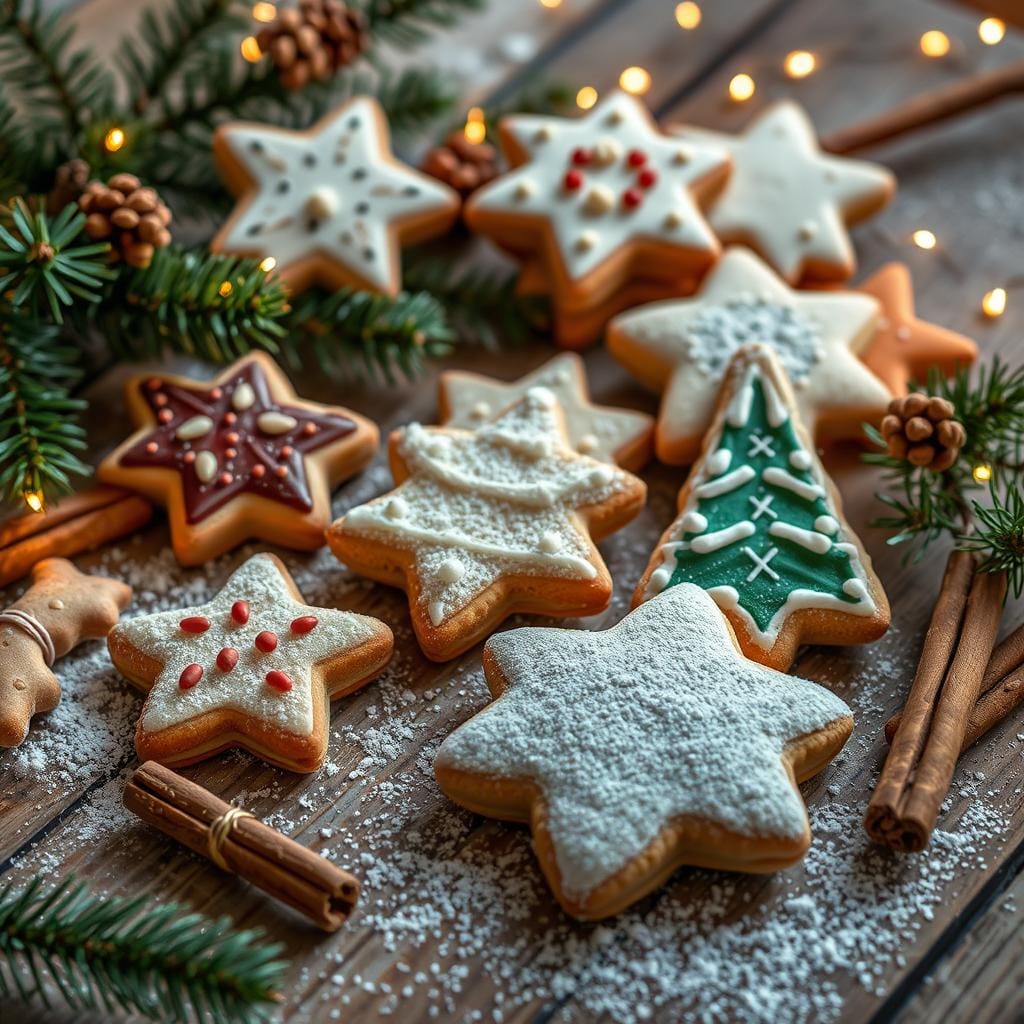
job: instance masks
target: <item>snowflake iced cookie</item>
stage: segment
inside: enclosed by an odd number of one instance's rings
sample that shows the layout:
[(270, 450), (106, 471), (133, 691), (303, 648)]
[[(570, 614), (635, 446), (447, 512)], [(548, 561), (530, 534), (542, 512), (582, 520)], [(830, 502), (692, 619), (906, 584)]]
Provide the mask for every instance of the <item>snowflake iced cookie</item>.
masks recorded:
[(891, 619), (888, 601), (868, 556), (842, 514), (839, 494), (825, 472), (800, 421), (797, 406), (780, 361), (768, 347), (752, 344), (734, 356), (701, 454), (679, 494), (677, 518), (664, 533), (635, 592), (634, 605), (684, 584), (695, 584), (709, 593), (730, 621), (745, 656), (785, 672), (803, 643), (850, 644), (874, 641), (885, 632)]
[(443, 233), (454, 223), (461, 202), (456, 191), (395, 159), (391, 153), (387, 122), (376, 100), (363, 96), (352, 99), (302, 133), (254, 123), (228, 123), (217, 128), (213, 141), (214, 156), (227, 185), (239, 198), (239, 204), (210, 244), (213, 251), (276, 260), (276, 271), (296, 293), (316, 283), (327, 288), (355, 287), (395, 295), (401, 288), (400, 247)]
[(557, 398), (563, 412), (569, 444), (580, 453), (633, 470), (639, 469), (650, 457), (653, 420), (648, 414), (622, 408), (594, 405), (589, 398), (584, 362), (579, 356), (567, 352), (557, 356), (518, 380), (508, 383), (465, 371), (445, 371), (439, 377), (439, 405), (442, 422), (447, 425), (471, 429), (481, 425), (524, 396), (533, 387), (547, 387)]
[(896, 396), (907, 395), (912, 381), (921, 384), (927, 383), (929, 371), (934, 368), (951, 377), (958, 368), (970, 365), (977, 358), (978, 348), (971, 339), (947, 328), (920, 319), (916, 316), (912, 281), (909, 269), (905, 264), (894, 262), (884, 266), (856, 288), (880, 302), (880, 314), (874, 337), (861, 356), (864, 363)]
[(820, 150), (813, 125), (803, 108), (791, 101), (782, 101), (766, 109), (742, 134), (735, 136), (687, 126), (676, 131), (681, 140), (715, 147), (731, 154), (734, 170), (706, 216), (722, 244), (740, 243), (751, 246), (788, 282), (795, 285), (802, 280), (843, 281), (852, 275), (856, 266), (854, 251), (846, 228), (880, 210), (895, 192), (895, 178), (885, 167), (864, 161), (832, 156)]
[(662, 295), (675, 294), (680, 276), (706, 268), (719, 254), (719, 245), (697, 207), (721, 186), (729, 170), (729, 157), (719, 148), (685, 142), (663, 135), (639, 100), (616, 91), (579, 119), (532, 115), (513, 115), (500, 122), (502, 143), (513, 169), (473, 195), (464, 211), (467, 224), (527, 261), (543, 263), (555, 310), (556, 335), (562, 344), (579, 348), (597, 337), (588, 322), (585, 333), (577, 324), (591, 310), (610, 303), (637, 277), (661, 284)]
[(249, 539), (258, 538), (301, 550), (312, 550), (324, 544), (323, 532), (330, 521), (330, 487), (365, 467), (377, 449), (379, 433), (374, 424), (351, 411), (298, 399), (282, 370), (265, 353), (255, 352), (237, 362), (212, 381), (198, 381), (182, 376), (148, 375), (127, 381), (125, 403), (139, 429), (102, 461), (97, 472), (101, 480), (141, 492), (167, 505), (173, 551), (182, 565), (199, 565)]
[(632, 612), (616, 626), (604, 632), (531, 627), (515, 629), (488, 639), (482, 661), (494, 702), (447, 737), (433, 763), (438, 784), (449, 797), (476, 813), (530, 824), (541, 869), (564, 910), (581, 919), (596, 919), (618, 913), (664, 882), (681, 865), (760, 873), (784, 868), (804, 855), (811, 838), (805, 807), (796, 784), (822, 770), (848, 740), (853, 724), (847, 704), (817, 684), (749, 662), (739, 654), (731, 628), (705, 592), (684, 583)]
[(377, 674), (388, 662), (394, 645), (390, 629), (377, 619), (351, 612), (307, 606), (283, 563), (271, 554), (257, 554), (237, 569), (214, 599), (201, 606), (143, 616), (120, 623), (107, 637), (111, 658), (120, 672), (148, 693), (136, 731), (136, 747), (140, 760), (155, 760), (170, 766), (191, 764), (233, 747), (240, 747), (273, 764), (298, 772), (315, 772), (323, 762), (327, 750), (329, 702), (358, 690)]
[(782, 362), (795, 389), (801, 418), (819, 441), (862, 437), (862, 423), (879, 421), (892, 395), (856, 356), (870, 344), (878, 321), (878, 303), (868, 296), (848, 291), (797, 292), (787, 286), (755, 255), (741, 248), (728, 249), (694, 298), (657, 302), (631, 310), (615, 318), (608, 327), (608, 346), (614, 357), (645, 384), (663, 393), (654, 446), (661, 461), (683, 465), (693, 460), (709, 422), (717, 391), (731, 357), (741, 346), (754, 341), (770, 346)]
[(415, 633), (426, 655), (436, 661), (450, 659), (473, 645), (508, 615), (518, 612), (563, 616), (595, 614), (608, 606), (613, 582), (593, 541), (621, 527), (641, 509), (647, 492), (643, 482), (623, 470), (574, 451), (566, 441), (562, 413), (552, 391), (536, 386), (501, 415), (473, 431), (449, 427), (426, 428), (414, 423), (392, 434), (389, 453), (397, 489), (350, 511), (330, 527), (327, 541), (338, 558), (360, 574), (407, 589)]

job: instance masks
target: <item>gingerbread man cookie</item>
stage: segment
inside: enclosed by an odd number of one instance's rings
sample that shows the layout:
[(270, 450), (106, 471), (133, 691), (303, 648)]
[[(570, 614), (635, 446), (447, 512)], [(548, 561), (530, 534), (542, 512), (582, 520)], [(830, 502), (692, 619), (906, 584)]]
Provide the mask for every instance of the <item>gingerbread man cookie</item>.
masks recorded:
[(129, 413), (140, 428), (102, 461), (97, 473), (101, 480), (141, 492), (167, 505), (174, 553), (183, 565), (199, 565), (254, 537), (302, 550), (312, 550), (324, 544), (323, 531), (330, 521), (330, 487), (363, 468), (376, 452), (379, 436), (376, 425), (348, 410), (298, 399), (286, 376), (266, 353), (253, 352), (209, 383), (178, 376), (152, 375), (131, 379), (125, 387)]
[(697, 206), (722, 184), (729, 170), (729, 157), (719, 148), (675, 140), (661, 133), (643, 104), (625, 93), (614, 92), (579, 119), (520, 114), (503, 119), (500, 126), (503, 145), (513, 170), (473, 194), (465, 209), (466, 223), (529, 262), (541, 261), (549, 278), (559, 342), (577, 348), (594, 340), (593, 326), (585, 317), (589, 311), (613, 302), (631, 282), (639, 278), (659, 283), (665, 295), (676, 293), (679, 276), (706, 268), (719, 254), (719, 246)]
[(618, 913), (660, 885), (683, 864), (735, 871), (770, 872), (797, 861), (810, 845), (810, 830), (798, 783), (822, 770), (847, 741), (853, 722), (845, 702), (811, 681), (782, 674), (747, 660), (738, 652), (730, 627), (706, 593), (684, 583), (634, 611), (612, 629), (603, 632), (523, 627), (491, 637), (484, 650), (483, 665), (495, 702), (457, 729), (440, 747), (434, 764), (438, 785), (451, 799), (480, 814), (529, 823), (542, 870), (564, 910), (589, 921)]
[(238, 206), (210, 244), (212, 251), (275, 259), (277, 272), (294, 292), (318, 284), (330, 289), (353, 287), (395, 295), (401, 290), (400, 247), (446, 232), (456, 218), (461, 202), (457, 193), (446, 185), (396, 160), (390, 152), (388, 124), (376, 100), (362, 95), (351, 99), (303, 133), (260, 124), (230, 123), (219, 126), (213, 138), (213, 153), (226, 183), (239, 198)]
[(473, 645), (509, 614), (524, 612), (561, 616), (595, 614), (609, 604), (612, 580), (593, 542), (623, 525), (638, 512), (647, 495), (644, 483), (627, 472), (571, 450), (565, 437), (562, 414), (553, 392), (536, 386), (502, 415), (472, 431), (448, 427), (425, 428), (415, 423), (392, 434), (390, 452), (397, 489), (350, 511), (328, 530), (328, 542), (337, 557), (359, 573), (407, 589), (415, 633), (426, 655), (435, 660), (450, 659)]
[(32, 570), (30, 586), (20, 598), (0, 614), (0, 747), (16, 747), (26, 738), (32, 716), (56, 708), (60, 698), (60, 685), (51, 668), (56, 659), (62, 657), (84, 640), (102, 638), (108, 634), (131, 599), (132, 589), (121, 581), (80, 573), (69, 560), (49, 557), (37, 563)]
[(803, 643), (842, 644), (863, 643), (878, 639), (889, 627), (890, 613), (886, 595), (857, 536), (843, 517), (839, 494), (825, 472), (798, 415), (796, 402), (778, 358), (769, 347), (751, 344), (733, 357), (700, 457), (679, 494), (679, 514), (661, 538), (634, 596), (636, 604), (683, 583), (697, 584), (709, 593), (722, 609), (735, 630), (741, 651), (749, 658), (785, 672)]
[(764, 110), (743, 134), (734, 136), (686, 125), (675, 133), (683, 140), (728, 151), (733, 160), (733, 171), (708, 213), (709, 222), (723, 244), (742, 243), (754, 248), (785, 280), (794, 285), (803, 280), (841, 281), (851, 276), (856, 267), (854, 251), (846, 227), (875, 213), (888, 202), (895, 190), (895, 178), (886, 168), (873, 163), (825, 154), (820, 150), (813, 124), (801, 106), (787, 99)]
[(270, 554), (257, 554), (237, 569), (214, 599), (198, 607), (153, 614), (122, 622), (107, 638), (113, 663), (128, 679), (149, 692), (136, 731), (136, 747), (140, 760), (155, 760), (170, 766), (191, 764), (233, 747), (240, 747), (273, 764), (299, 772), (317, 771), (327, 754), (329, 702), (356, 691), (377, 675), (389, 659), (394, 645), (391, 630), (377, 619), (351, 612), (307, 606), (282, 561)]
[(614, 357), (643, 382), (663, 394), (656, 433), (656, 453), (663, 462), (682, 465), (693, 460), (709, 422), (717, 391), (731, 356), (744, 344), (757, 340), (772, 347), (784, 365), (796, 390), (801, 417), (819, 441), (861, 437), (863, 422), (879, 422), (892, 395), (856, 356), (872, 341), (878, 318), (878, 302), (865, 295), (847, 291), (796, 292), (785, 284), (753, 252), (731, 247), (713, 269), (694, 298), (653, 303), (621, 314), (608, 327), (608, 346)]
[(475, 428), (526, 395), (532, 387), (546, 387), (557, 397), (563, 413), (569, 442), (580, 453), (636, 471), (649, 459), (654, 420), (647, 414), (621, 408), (595, 405), (589, 399), (584, 361), (574, 353), (562, 353), (518, 380), (508, 383), (464, 371), (445, 371), (439, 377), (439, 403), (442, 422), (451, 426)]

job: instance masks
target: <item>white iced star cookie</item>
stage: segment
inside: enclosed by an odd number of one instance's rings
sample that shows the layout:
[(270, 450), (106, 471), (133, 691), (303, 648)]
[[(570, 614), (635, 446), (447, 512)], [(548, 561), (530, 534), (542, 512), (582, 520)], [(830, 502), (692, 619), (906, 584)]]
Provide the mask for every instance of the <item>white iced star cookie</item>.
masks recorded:
[(708, 213), (709, 222), (723, 244), (740, 243), (753, 247), (787, 281), (794, 285), (804, 279), (840, 281), (852, 276), (857, 262), (846, 227), (879, 211), (895, 192), (895, 177), (885, 167), (865, 161), (832, 156), (820, 150), (813, 124), (801, 106), (787, 99), (766, 109), (740, 135), (731, 135), (689, 126), (678, 129), (677, 137), (690, 142), (718, 147), (733, 156), (733, 172)]
[(491, 637), (484, 650), (483, 665), (495, 702), (455, 731), (440, 747), (434, 763), (438, 784), (449, 797), (479, 814), (530, 824), (541, 868), (563, 909), (581, 919), (602, 918), (621, 911), (664, 882), (681, 864), (754, 872), (770, 872), (799, 860), (810, 843), (809, 824), (797, 783), (818, 773), (845, 744), (854, 723), (844, 702), (817, 684), (757, 665), (739, 655), (731, 629), (708, 595), (696, 587), (682, 584), (634, 611), (605, 632), (523, 627)]
[(328, 529), (328, 544), (340, 559), (360, 574), (407, 589), (415, 633), (426, 655), (435, 660), (450, 659), (473, 645), (509, 614), (524, 612), (561, 616), (594, 614), (606, 608), (611, 596), (612, 580), (593, 542), (623, 525), (641, 509), (647, 492), (644, 483), (627, 472), (570, 449), (565, 436), (562, 412), (552, 391), (537, 386), (502, 415), (472, 431), (448, 427), (425, 428), (415, 423), (392, 434), (389, 452), (397, 489), (350, 511)]
[(556, 316), (556, 332), (561, 342), (576, 348), (595, 339), (575, 333), (576, 316), (608, 303), (637, 278), (662, 284), (664, 294), (673, 294), (680, 276), (703, 269), (716, 259), (720, 246), (697, 207), (722, 184), (729, 170), (729, 157), (719, 148), (682, 142), (662, 134), (640, 101), (616, 91), (579, 119), (519, 114), (503, 119), (500, 126), (503, 145), (513, 169), (474, 194), (465, 208), (468, 225), (529, 261), (540, 259), (547, 273)]
[(276, 260), (276, 271), (295, 293), (317, 283), (327, 288), (354, 287), (395, 295), (401, 288), (400, 247), (445, 232), (458, 214), (460, 197), (446, 185), (396, 160), (391, 153), (387, 122), (376, 100), (363, 96), (351, 99), (303, 133), (252, 123), (231, 122), (218, 127), (213, 140), (214, 156), (226, 183), (239, 198), (239, 204), (210, 244), (213, 251)]
[(879, 306), (870, 296), (846, 291), (793, 291), (753, 253), (733, 247), (726, 252), (693, 298), (652, 303), (621, 314), (608, 325), (608, 348), (619, 362), (648, 386), (663, 393), (656, 432), (656, 453), (661, 460), (674, 465), (692, 462), (709, 423), (718, 389), (732, 355), (743, 345), (757, 341), (775, 350), (794, 387), (802, 421), (819, 441), (861, 437), (863, 422), (879, 422), (892, 395), (856, 356), (870, 344), (876, 328)]
[(113, 664), (131, 681), (149, 692), (136, 731), (136, 747), (140, 760), (155, 760), (171, 766), (195, 763), (230, 747), (240, 747), (271, 763), (298, 772), (318, 770), (326, 755), (330, 700), (352, 693), (373, 678), (389, 660), (394, 645), (391, 630), (379, 620), (351, 612), (307, 606), (282, 562), (271, 554), (255, 554), (236, 571), (213, 600), (197, 607), (148, 615), (121, 622), (107, 637)]
[(439, 402), (441, 421), (447, 425), (473, 429), (491, 419), (524, 396), (533, 387), (546, 387), (557, 397), (563, 413), (569, 442), (580, 453), (636, 471), (649, 459), (654, 420), (647, 414), (622, 408), (595, 405), (589, 399), (584, 360), (572, 353), (562, 353), (516, 381), (506, 382), (463, 371), (445, 371), (439, 377)]

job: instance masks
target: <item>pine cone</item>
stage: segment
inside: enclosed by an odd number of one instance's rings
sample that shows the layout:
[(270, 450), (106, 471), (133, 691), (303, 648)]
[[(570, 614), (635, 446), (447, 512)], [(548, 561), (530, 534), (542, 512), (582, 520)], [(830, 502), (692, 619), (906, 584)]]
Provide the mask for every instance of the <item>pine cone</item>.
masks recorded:
[(143, 269), (149, 266), (156, 248), (166, 247), (172, 239), (167, 226), (171, 220), (171, 213), (154, 189), (142, 186), (138, 178), (131, 174), (120, 173), (113, 176), (106, 185), (98, 181), (90, 181), (78, 201), (80, 209), (87, 214), (84, 229), (88, 237), (96, 241), (109, 240), (112, 246), (111, 255), (113, 259), (122, 259), (130, 266)]
[(341, 68), (349, 64), (367, 49), (370, 40), (366, 20), (360, 11), (350, 8), (341, 0), (300, 0), (298, 7), (283, 9), (274, 21), (260, 30), (256, 38), (261, 51), (268, 54), (276, 67), (281, 85), (290, 90), (302, 89), (310, 80), (325, 81)]
[(59, 166), (55, 174), (53, 186), (47, 197), (46, 208), (49, 215), (54, 216), (70, 203), (77, 202), (85, 189), (90, 177), (90, 168), (87, 162), (80, 158), (75, 158)]
[(459, 130), (448, 136), (444, 143), (431, 149), (427, 154), (421, 166), (424, 172), (442, 181), (466, 196), (495, 178), (498, 172), (496, 148), (486, 143), (474, 143), (469, 141), (463, 131)]
[(933, 397), (920, 393), (912, 393), (904, 397), (893, 399), (881, 424), (881, 431), (887, 443), (889, 454), (895, 458), (908, 460), (913, 466), (927, 467), (937, 472), (948, 470), (956, 460), (966, 440), (966, 433), (963, 425), (954, 419), (955, 409), (952, 403), (942, 397)]

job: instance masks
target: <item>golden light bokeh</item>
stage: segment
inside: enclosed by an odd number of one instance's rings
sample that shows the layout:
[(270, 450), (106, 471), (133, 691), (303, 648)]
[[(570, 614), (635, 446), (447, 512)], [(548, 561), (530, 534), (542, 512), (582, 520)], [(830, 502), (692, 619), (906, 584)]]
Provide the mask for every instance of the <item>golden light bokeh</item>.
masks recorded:
[(952, 45), (947, 34), (940, 30), (929, 30), (922, 34), (919, 41), (920, 50), (926, 56), (932, 58), (939, 58), (948, 54)]
[(996, 318), (1002, 316), (1006, 309), (1007, 305), (1007, 293), (1005, 289), (1001, 287), (997, 287), (987, 291), (982, 300), (982, 310), (985, 315), (991, 318)]
[(576, 103), (579, 108), (585, 110), (591, 109), (596, 103), (598, 99), (598, 91), (592, 86), (582, 86), (576, 94)]
[(229, 296), (233, 290), (233, 284), (229, 281), (224, 281), (221, 285), (218, 290), (220, 296), (225, 297)]
[(692, 0), (685, 0), (682, 2), (678, 3), (675, 9), (675, 19), (680, 28), (686, 30), (692, 30), (698, 27), (702, 19), (702, 12), (700, 6)]
[(756, 84), (753, 78), (747, 73), (739, 73), (732, 78), (729, 83), (728, 90), (730, 98), (736, 102), (744, 102), (748, 100), (755, 94), (756, 88)]
[(126, 141), (126, 135), (123, 129), (119, 127), (113, 127), (105, 134), (103, 142), (104, 148), (109, 152), (113, 153), (122, 149)]
[(978, 35), (980, 40), (987, 45), (996, 45), (1002, 41), (1006, 32), (1006, 24), (1002, 19), (995, 17), (987, 17), (980, 22), (978, 26)]
[(635, 95), (643, 95), (651, 88), (651, 75), (645, 68), (638, 66), (630, 66), (623, 70), (619, 77), (619, 83), (622, 89), (628, 93)]
[(40, 491), (28, 491), (23, 494), (24, 501), (31, 511), (36, 512), (42, 512), (44, 507), (44, 494)]
[(992, 467), (988, 464), (977, 464), (972, 469), (972, 477), (977, 484), (986, 483), (991, 480), (993, 474)]
[(563, 0), (538, 0), (541, 6), (548, 9), (554, 9), (560, 7)]
[(240, 49), (241, 56), (248, 62), (254, 63), (260, 60), (262, 56), (262, 52), (255, 36), (250, 35), (241, 40)]
[(473, 144), (480, 144), (485, 140), (487, 132), (484, 111), (479, 107), (471, 107), (467, 113), (467, 117), (464, 129), (466, 140)]
[(817, 66), (817, 59), (812, 52), (804, 50), (793, 50), (784, 58), (784, 71), (790, 78), (801, 79), (807, 77), (815, 71)]
[(931, 230), (925, 229), (916, 229), (911, 236), (914, 244), (919, 248), (923, 250), (934, 250), (937, 244), (937, 237)]
[(277, 262), (276, 258), (272, 256), (267, 256), (259, 264), (260, 269), (266, 273), (268, 273), (275, 269)]
[(255, 3), (252, 9), (252, 16), (257, 22), (268, 23), (275, 19), (277, 14), (277, 9), (274, 3), (262, 1)]

